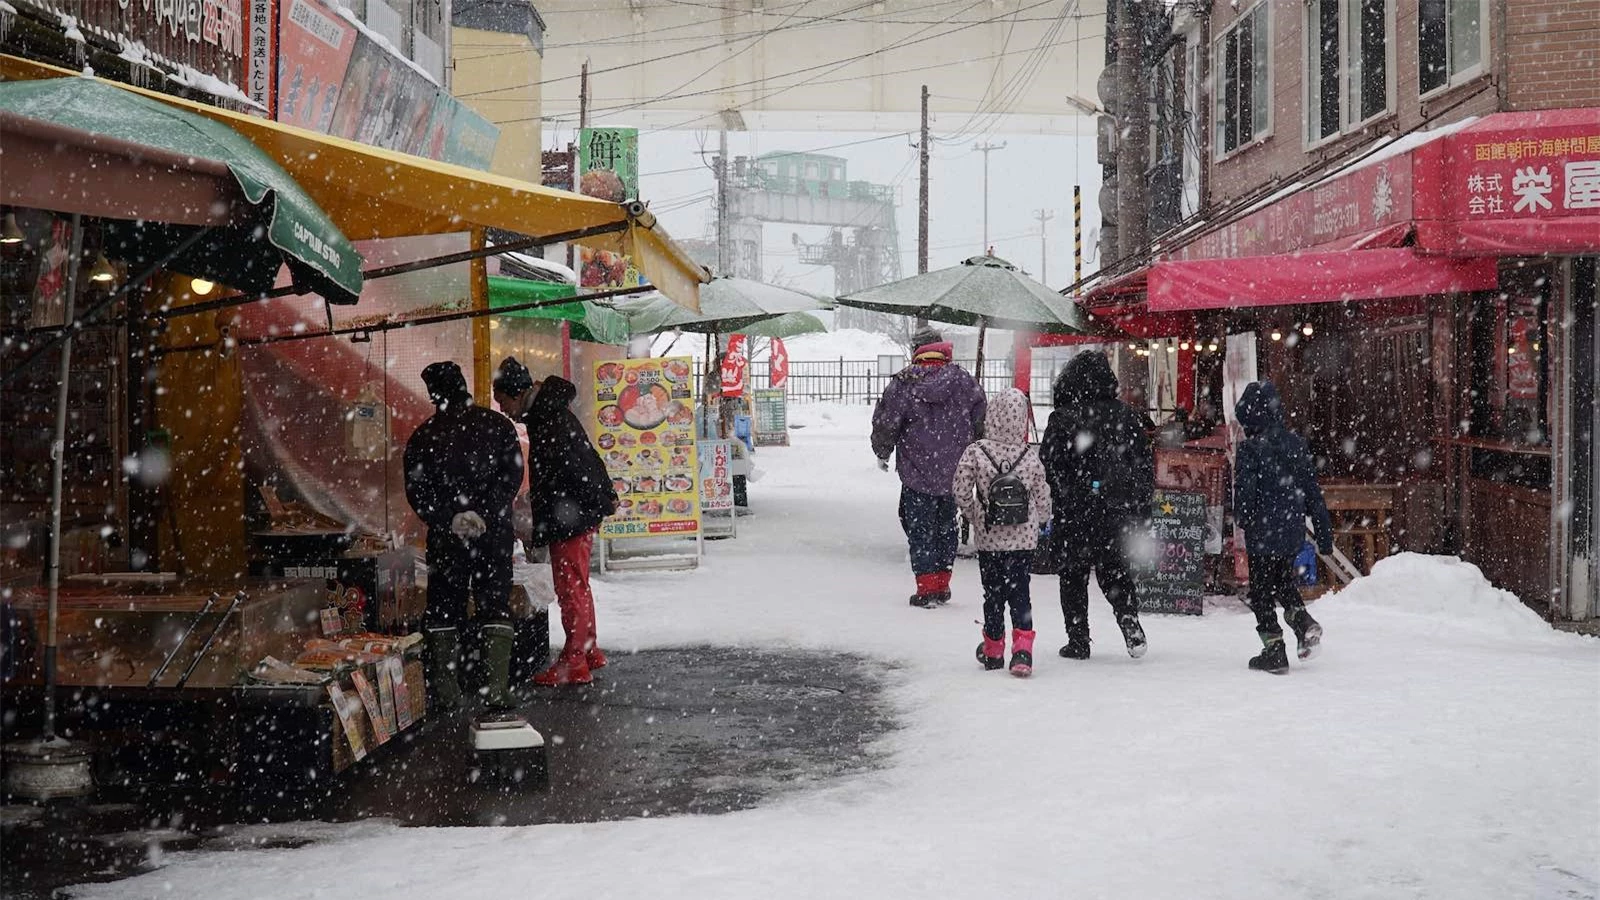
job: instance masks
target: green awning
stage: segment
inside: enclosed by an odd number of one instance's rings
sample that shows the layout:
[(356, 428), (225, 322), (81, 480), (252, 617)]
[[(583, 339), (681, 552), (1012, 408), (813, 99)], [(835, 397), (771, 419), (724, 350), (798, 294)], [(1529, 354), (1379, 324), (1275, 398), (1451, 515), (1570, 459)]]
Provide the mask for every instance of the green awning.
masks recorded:
[[(238, 132), (215, 121), (90, 78), (70, 77), (0, 82), (0, 109), (21, 117), (227, 166), (254, 215), (240, 215), (236, 224), (217, 229), (189, 253), (175, 259), (175, 269), (208, 277), (248, 292), (272, 288), (280, 265), (287, 262), (297, 283), (335, 303), (356, 303), (362, 284), (362, 257), (328, 216), (283, 168)], [(184, 225), (140, 231), (144, 240), (180, 242)]]
[[(626, 344), (629, 338), (628, 322), (620, 313), (589, 301), (575, 300), (573, 302), (507, 312), (505, 316), (567, 321), (571, 323), (571, 335), (575, 340), (614, 345)], [(576, 289), (571, 285), (498, 276), (490, 276), (488, 292), (491, 310), (576, 296)]]

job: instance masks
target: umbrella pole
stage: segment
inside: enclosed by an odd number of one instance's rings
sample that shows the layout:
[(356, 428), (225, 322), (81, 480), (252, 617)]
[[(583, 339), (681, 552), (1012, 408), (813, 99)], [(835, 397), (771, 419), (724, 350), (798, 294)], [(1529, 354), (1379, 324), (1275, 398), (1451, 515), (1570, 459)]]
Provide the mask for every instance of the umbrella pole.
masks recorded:
[(71, 239), (69, 251), (60, 363), (58, 401), (51, 448), (52, 472), (51, 518), (46, 637), (44, 652), (44, 706), (43, 739), (48, 742), (55, 739), (57, 664), (57, 639), (61, 546), (61, 530), (65, 433), (67, 424), (71, 360), (75, 331), (75, 298), (82, 259), (81, 215), (74, 213), (71, 218)]
[(981, 388), (983, 384), (984, 346), (985, 342), (987, 323), (987, 317), (979, 317), (979, 330), (974, 374)]

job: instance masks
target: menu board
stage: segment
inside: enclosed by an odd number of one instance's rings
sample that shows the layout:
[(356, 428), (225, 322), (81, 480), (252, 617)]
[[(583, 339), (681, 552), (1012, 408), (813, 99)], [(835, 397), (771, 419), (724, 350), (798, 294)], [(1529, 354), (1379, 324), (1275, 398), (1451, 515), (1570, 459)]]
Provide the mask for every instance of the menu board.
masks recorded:
[(785, 389), (758, 389), (753, 391), (754, 419), (754, 439), (757, 446), (788, 446), (789, 442), (787, 422), (786, 393)]
[(1142, 612), (1201, 615), (1203, 611), (1204, 565), (1207, 524), (1207, 499), (1205, 494), (1157, 489), (1154, 493), (1152, 516), (1152, 531), (1156, 552), (1153, 564), (1135, 568), (1139, 606)]
[(693, 366), (689, 357), (601, 361), (595, 365), (597, 444), (620, 500), (618, 512), (600, 525), (599, 537), (606, 540), (670, 536), (692, 536), (700, 531), (699, 470), (694, 429)]

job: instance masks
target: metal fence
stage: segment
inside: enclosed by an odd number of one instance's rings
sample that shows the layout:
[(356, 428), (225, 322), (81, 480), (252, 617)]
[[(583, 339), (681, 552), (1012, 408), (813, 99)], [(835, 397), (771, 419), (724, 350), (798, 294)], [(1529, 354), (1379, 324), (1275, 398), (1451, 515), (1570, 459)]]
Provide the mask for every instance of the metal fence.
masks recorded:
[[(905, 365), (903, 357), (887, 361), (841, 359), (831, 361), (790, 361), (787, 388), (789, 403), (830, 402), (872, 404), (880, 398), (891, 377)], [(997, 393), (1013, 385), (1013, 369), (1010, 359), (986, 359), (979, 379), (986, 393)], [(1037, 398), (1048, 398), (1053, 371), (1032, 372), (1030, 393)], [(753, 389), (763, 389), (769, 386), (768, 371), (764, 362), (751, 367), (750, 383)], [(956, 360), (956, 363), (969, 372), (976, 373), (975, 360)]]

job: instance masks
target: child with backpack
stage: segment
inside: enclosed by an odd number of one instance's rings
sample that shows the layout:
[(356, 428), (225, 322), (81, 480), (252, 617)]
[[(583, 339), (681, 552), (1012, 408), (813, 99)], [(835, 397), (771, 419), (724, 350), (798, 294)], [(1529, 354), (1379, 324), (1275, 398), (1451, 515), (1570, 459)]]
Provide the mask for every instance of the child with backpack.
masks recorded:
[(1013, 387), (989, 400), (983, 438), (968, 445), (958, 461), (953, 490), (958, 505), (975, 527), (975, 539), (984, 594), (982, 643), (977, 647), (977, 659), (988, 671), (1005, 667), (1005, 614), (1009, 606), (1013, 630), (1010, 672), (1020, 678), (1031, 674), (1034, 636), (1031, 614), (1031, 565), (1042, 525), (1051, 518), (1051, 494), (1037, 451), (1028, 443), (1029, 401), (1025, 394)]

